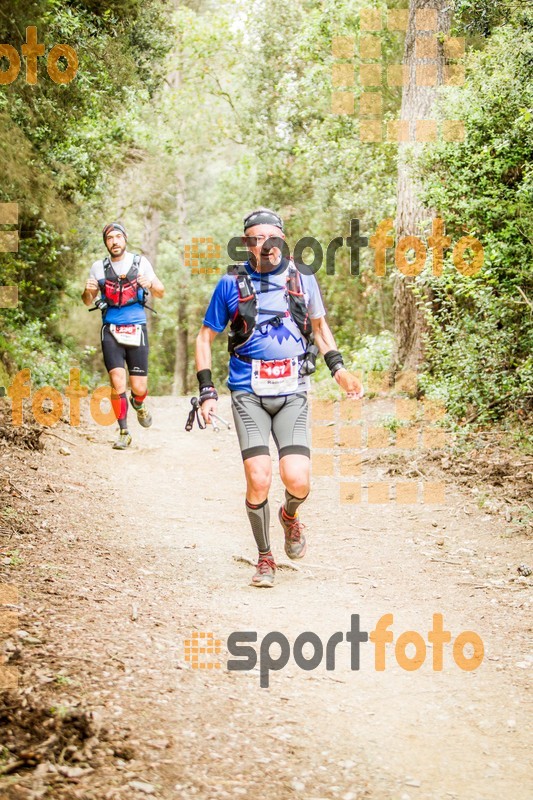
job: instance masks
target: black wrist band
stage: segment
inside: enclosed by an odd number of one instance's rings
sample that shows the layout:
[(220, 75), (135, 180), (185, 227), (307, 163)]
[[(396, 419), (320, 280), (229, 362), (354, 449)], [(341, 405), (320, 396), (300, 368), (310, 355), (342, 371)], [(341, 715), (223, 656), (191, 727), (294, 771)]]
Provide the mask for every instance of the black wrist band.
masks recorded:
[(323, 355), (326, 363), (326, 364), (330, 370), (332, 377), (340, 368), (344, 367), (344, 363), (342, 355), (339, 351), (332, 350)]
[(199, 385), (200, 390), (206, 386), (213, 386), (212, 374), (210, 369), (204, 369), (197, 372), (197, 377)]
[(200, 406), (208, 400), (213, 400), (218, 401), (218, 394), (215, 388), (211, 385), (212, 386), (203, 386), (200, 391), (199, 402)]

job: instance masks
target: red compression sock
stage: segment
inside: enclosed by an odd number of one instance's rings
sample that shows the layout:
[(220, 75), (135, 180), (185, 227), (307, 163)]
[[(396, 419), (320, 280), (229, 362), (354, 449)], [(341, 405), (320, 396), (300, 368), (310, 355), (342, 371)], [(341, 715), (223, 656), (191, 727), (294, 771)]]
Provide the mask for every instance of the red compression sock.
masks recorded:
[(127, 431), (127, 413), (128, 409), (127, 396), (125, 392), (120, 394), (112, 390), (111, 403), (120, 428), (121, 430), (126, 429)]
[(135, 403), (140, 406), (144, 401), (146, 397), (148, 392), (146, 391), (143, 395), (139, 395), (132, 392), (132, 397)]

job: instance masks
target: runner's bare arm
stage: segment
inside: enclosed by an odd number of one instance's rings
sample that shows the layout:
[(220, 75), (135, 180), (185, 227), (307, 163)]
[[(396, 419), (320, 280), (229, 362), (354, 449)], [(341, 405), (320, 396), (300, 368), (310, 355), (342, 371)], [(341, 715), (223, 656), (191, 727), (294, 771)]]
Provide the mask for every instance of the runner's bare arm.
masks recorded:
[(326, 321), (325, 317), (320, 317), (311, 320), (315, 343), (322, 355), (331, 350), (336, 350), (337, 346), (333, 335)]
[(144, 288), (150, 291), (152, 295), (156, 298), (163, 298), (165, 290), (164, 286), (160, 280), (155, 275), (151, 280), (142, 275), (138, 277), (139, 284)]
[[(211, 355), (211, 345), (218, 333), (207, 326), (202, 325), (198, 334), (196, 341), (196, 350), (195, 355), (197, 372), (204, 370), (210, 370), (212, 362)], [(212, 423), (209, 414), (211, 411), (216, 412), (217, 405), (217, 401), (213, 399), (203, 401), (201, 408), (202, 415), (206, 423)]]
[[(315, 343), (322, 355), (331, 351), (337, 350), (337, 346), (333, 335), (324, 317), (311, 319)], [(334, 378), (337, 383), (347, 394), (350, 399), (360, 399), (363, 395), (363, 387), (359, 379), (344, 367), (335, 372)]]
[(211, 369), (211, 345), (217, 335), (217, 332), (207, 326), (202, 325), (198, 334), (196, 341), (196, 352), (195, 350), (196, 367), (197, 371), (204, 369)]
[(97, 281), (93, 278), (88, 278), (84, 291), (81, 297), (83, 302), (87, 306), (92, 305), (97, 295), (99, 290), (99, 286)]

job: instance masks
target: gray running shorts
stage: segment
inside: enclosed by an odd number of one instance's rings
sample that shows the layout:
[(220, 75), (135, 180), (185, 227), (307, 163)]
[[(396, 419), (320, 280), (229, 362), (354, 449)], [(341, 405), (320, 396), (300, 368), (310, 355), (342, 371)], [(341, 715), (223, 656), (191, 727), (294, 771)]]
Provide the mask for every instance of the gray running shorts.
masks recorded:
[(310, 448), (308, 426), (308, 401), (306, 392), (274, 397), (260, 397), (253, 393), (242, 391), (231, 392), (233, 415), (241, 449), (243, 461), (257, 455), (270, 455), (269, 440), (271, 431), (280, 457), (291, 454), (300, 454), (310, 457)]

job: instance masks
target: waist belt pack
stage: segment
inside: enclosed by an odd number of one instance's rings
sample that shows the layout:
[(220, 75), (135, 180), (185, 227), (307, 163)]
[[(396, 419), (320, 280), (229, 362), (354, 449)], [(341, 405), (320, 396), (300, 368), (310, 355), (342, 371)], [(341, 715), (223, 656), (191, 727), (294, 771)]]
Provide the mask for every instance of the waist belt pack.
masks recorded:
[(142, 325), (138, 324), (125, 324), (121, 325), (111, 324), (109, 326), (110, 332), (117, 342), (125, 346), (138, 346), (141, 344), (142, 334)]

